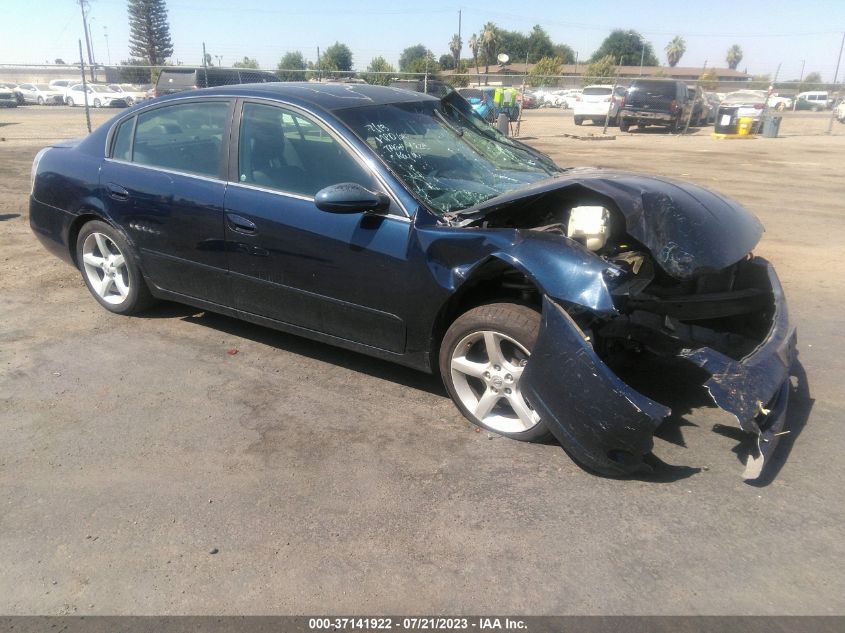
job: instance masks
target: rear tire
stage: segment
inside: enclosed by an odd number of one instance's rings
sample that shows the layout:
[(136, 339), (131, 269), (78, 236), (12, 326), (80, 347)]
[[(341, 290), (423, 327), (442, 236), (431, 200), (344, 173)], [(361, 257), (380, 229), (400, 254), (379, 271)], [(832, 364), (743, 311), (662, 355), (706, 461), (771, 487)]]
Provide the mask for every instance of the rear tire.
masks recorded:
[(575, 116), (574, 119), (574, 123), (579, 126), (582, 125), (583, 121), (583, 117), (577, 116)]
[(461, 413), (474, 424), (512, 439), (523, 441), (536, 441), (550, 437), (547, 427), (523, 396), (519, 386), (522, 370), (537, 340), (541, 319), (537, 311), (527, 306), (511, 303), (494, 303), (473, 308), (456, 319), (448, 329), (442, 341), (439, 356), (439, 367), (444, 385)]
[(69, 107), (73, 107), (75, 105), (72, 97), (68, 97), (67, 100), (67, 104)]
[(37, 99), (37, 104), (43, 106), (45, 103), (44, 98), (40, 96)]
[(629, 121), (623, 118), (619, 122), (619, 126), (620, 132), (628, 132), (630, 128), (630, 124), (631, 125)]
[(100, 108), (101, 106), (101, 101), (98, 99), (94, 99), (93, 104), (94, 107), (96, 108)]
[(98, 303), (111, 312), (126, 315), (137, 313), (149, 307), (153, 302), (153, 298), (134, 258), (129, 244), (120, 232), (112, 226), (104, 222), (97, 220), (86, 223), (79, 232), (76, 245), (76, 261), (87, 287)]

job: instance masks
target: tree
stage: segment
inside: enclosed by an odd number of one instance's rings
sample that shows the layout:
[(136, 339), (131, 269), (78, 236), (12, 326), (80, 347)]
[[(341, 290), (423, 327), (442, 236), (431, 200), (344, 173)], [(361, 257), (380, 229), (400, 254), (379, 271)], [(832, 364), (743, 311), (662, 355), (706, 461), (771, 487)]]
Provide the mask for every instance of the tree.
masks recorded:
[(652, 47), (639, 33), (633, 30), (614, 30), (602, 43), (600, 47), (595, 51), (590, 59), (591, 62), (596, 62), (607, 56), (611, 56), (613, 62), (622, 65), (639, 65), (641, 58), (644, 66), (655, 66), (659, 64)]
[(429, 50), (425, 56), (413, 59), (405, 66), (405, 72), (422, 74), (426, 73), (430, 74), (435, 73), (439, 70), (439, 66), (432, 53)]
[(798, 90), (799, 94), (801, 92), (817, 90), (821, 90), (826, 87), (822, 82), (822, 78), (820, 72), (809, 72), (799, 84)]
[(714, 69), (708, 69), (701, 73), (698, 79), (698, 84), (704, 91), (716, 91), (719, 87), (718, 75)]
[(686, 51), (686, 44), (684, 39), (680, 36), (676, 36), (665, 46), (665, 51), (667, 56), (667, 60), (670, 67), (675, 67), (678, 63)]
[(452, 37), (449, 43), (449, 47), (453, 60), (453, 64), (452, 68), (456, 68), (457, 69), (460, 65), (460, 55), (462, 47), (462, 41), (459, 34), (455, 33)]
[(151, 70), (148, 66), (145, 60), (131, 59), (120, 61), (119, 72), (119, 83), (143, 84), (151, 81), (151, 77), (158, 74), (158, 69)]
[(483, 26), (480, 41), (481, 47), (483, 51), (485, 59), (485, 84), (487, 84), (489, 76), (489, 66), (492, 60), (496, 58), (497, 34), (497, 28), (494, 23), (488, 22)]
[(768, 74), (762, 74), (758, 75), (753, 75), (751, 80), (748, 83), (746, 87), (752, 90), (767, 90), (771, 83), (771, 76)]
[(596, 83), (607, 83), (616, 76), (616, 68), (614, 64), (614, 59), (612, 55), (606, 55), (606, 56), (589, 64), (582, 78), (582, 85), (587, 86)]
[(320, 61), (320, 69), (324, 70), (347, 71), (352, 71), (353, 58), (352, 53), (348, 46), (340, 42), (336, 42), (327, 48), (323, 54)]
[(563, 64), (572, 64), (575, 60), (575, 54), (573, 49), (569, 46), (565, 44), (555, 44), (553, 48), (553, 56), (559, 58)]
[(418, 66), (415, 62), (420, 59), (424, 60), (428, 56), (433, 56), (430, 50), (426, 48), (423, 44), (419, 44), (405, 48), (400, 55), (399, 62), (399, 69), (403, 72), (414, 72), (411, 68), (412, 65)]
[(445, 81), (447, 82), (455, 88), (468, 86), (470, 82), (468, 77), (466, 76), (469, 72), (470, 68), (467, 62), (461, 59), (458, 66), (455, 70), (455, 74), (445, 75)]
[(738, 44), (734, 44), (727, 50), (726, 60), (730, 69), (736, 70), (743, 57), (743, 53), (741, 48)]
[(478, 59), (478, 55), (480, 48), (480, 41), (476, 34), (473, 34), (469, 40), (469, 45), (472, 52), (477, 74), (480, 79), (480, 72)]
[(455, 62), (453, 56), (450, 54), (442, 54), (438, 60), (438, 65), (441, 70), (454, 70), (455, 66)]
[(281, 59), (277, 67), (277, 75), (281, 81), (304, 81), (306, 76), (304, 72), (307, 66), (301, 51), (293, 51), (285, 54)]
[(550, 81), (550, 78), (555, 77), (560, 74), (560, 68), (562, 63), (560, 59), (556, 57), (544, 57), (535, 64), (528, 76), (528, 84), (533, 87), (537, 87), (556, 83), (556, 79)]
[(381, 55), (372, 59), (367, 68), (367, 73), (362, 76), (369, 83), (375, 85), (388, 85), (393, 78), (390, 73), (395, 73), (395, 68), (385, 60)]
[[(529, 63), (537, 63), (544, 59), (553, 58), (555, 54), (553, 43), (544, 29), (538, 24), (533, 27), (531, 32), (527, 38), (527, 57)], [(505, 52), (510, 53), (506, 49)]]
[(259, 69), (259, 65), (256, 59), (245, 56), (241, 61), (236, 61), (233, 65), (234, 68), (238, 68)]
[(152, 66), (163, 64), (173, 53), (173, 49), (167, 15), (166, 0), (128, 0), (128, 7), (130, 31), (129, 52), (131, 56), (145, 61)]

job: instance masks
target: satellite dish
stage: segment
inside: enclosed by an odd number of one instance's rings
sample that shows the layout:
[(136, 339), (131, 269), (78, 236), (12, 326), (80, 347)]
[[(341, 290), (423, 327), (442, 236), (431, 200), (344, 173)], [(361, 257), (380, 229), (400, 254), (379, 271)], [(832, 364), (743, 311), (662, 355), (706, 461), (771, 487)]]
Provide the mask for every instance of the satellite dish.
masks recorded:
[(510, 59), (508, 55), (504, 53), (500, 53), (497, 57), (499, 63), (503, 65), (508, 63), (509, 59)]

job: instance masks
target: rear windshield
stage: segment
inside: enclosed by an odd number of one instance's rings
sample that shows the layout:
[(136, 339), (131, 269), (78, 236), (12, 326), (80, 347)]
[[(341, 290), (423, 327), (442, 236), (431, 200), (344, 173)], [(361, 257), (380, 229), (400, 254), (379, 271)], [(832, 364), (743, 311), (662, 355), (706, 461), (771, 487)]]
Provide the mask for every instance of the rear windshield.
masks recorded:
[(646, 93), (650, 96), (663, 96), (675, 98), (676, 93), (676, 84), (670, 82), (652, 81), (635, 81), (629, 89), (629, 93), (637, 90)]
[(459, 91), (461, 95), (465, 98), (480, 98), (484, 97), (482, 91), (474, 89), (463, 89)]
[(196, 71), (179, 72), (175, 71), (166, 71), (162, 71), (158, 79), (158, 85), (166, 89), (179, 88), (190, 88), (196, 85)]
[(611, 95), (611, 88), (605, 87), (588, 87), (583, 90), (583, 95)]

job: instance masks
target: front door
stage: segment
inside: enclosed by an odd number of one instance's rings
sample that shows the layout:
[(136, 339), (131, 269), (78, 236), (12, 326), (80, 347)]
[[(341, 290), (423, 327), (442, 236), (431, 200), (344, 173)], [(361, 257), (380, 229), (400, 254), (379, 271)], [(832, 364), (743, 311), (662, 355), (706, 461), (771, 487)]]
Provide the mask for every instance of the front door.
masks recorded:
[(321, 211), (313, 204), (316, 192), (329, 185), (352, 181), (373, 190), (379, 187), (372, 174), (335, 134), (297, 110), (268, 104), (245, 102), (233, 149), (238, 148), (236, 181), (229, 184), (225, 199), (227, 253), (236, 304), (240, 310), (338, 338), (398, 353), (404, 351), (409, 267), (407, 259), (411, 224), (398, 207), (381, 216), (362, 213), (338, 214)]

